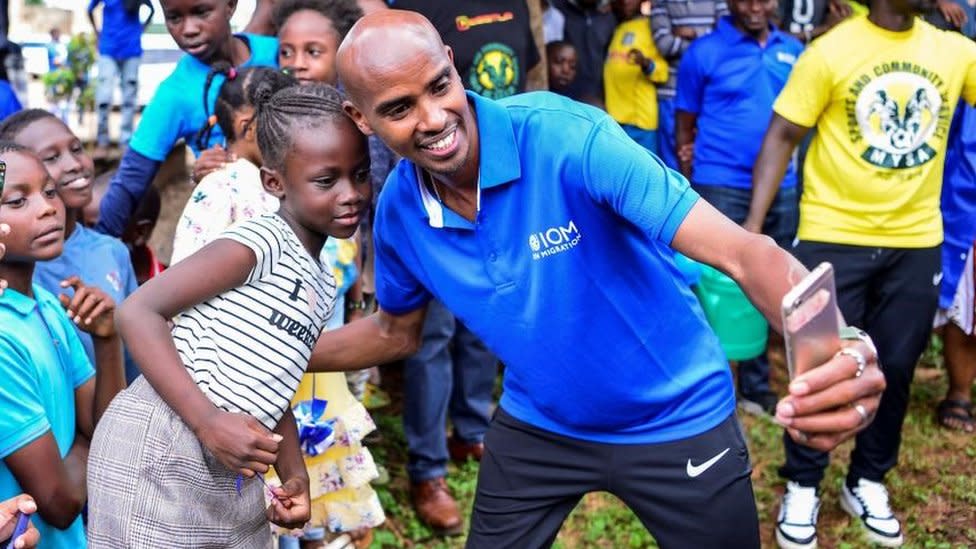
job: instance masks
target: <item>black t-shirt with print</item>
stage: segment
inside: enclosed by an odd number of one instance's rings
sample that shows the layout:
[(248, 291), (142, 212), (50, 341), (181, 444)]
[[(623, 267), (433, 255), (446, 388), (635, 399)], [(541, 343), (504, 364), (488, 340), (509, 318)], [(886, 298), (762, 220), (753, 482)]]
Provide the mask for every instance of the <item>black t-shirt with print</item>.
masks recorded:
[(790, 33), (799, 34), (811, 31), (825, 22), (828, 10), (828, 0), (781, 0), (779, 4), (780, 28)]
[(445, 44), (452, 48), (456, 67), (465, 87), (489, 98), (497, 99), (525, 91), (527, 71), (541, 61), (531, 31), (527, 3), (523, 0), (453, 0), (449, 2), (432, 2), (428, 0), (391, 0), (391, 7), (419, 12), (430, 20), (439, 32)]

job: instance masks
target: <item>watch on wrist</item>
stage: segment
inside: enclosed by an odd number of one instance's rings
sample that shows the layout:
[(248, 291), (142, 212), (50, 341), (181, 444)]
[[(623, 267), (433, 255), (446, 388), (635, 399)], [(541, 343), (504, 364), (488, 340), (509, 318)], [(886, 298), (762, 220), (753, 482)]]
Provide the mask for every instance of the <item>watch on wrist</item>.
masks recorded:
[(869, 346), (873, 353), (877, 354), (877, 349), (872, 339), (868, 333), (861, 329), (853, 326), (845, 326), (840, 329), (839, 333), (841, 340), (858, 340), (862, 341)]

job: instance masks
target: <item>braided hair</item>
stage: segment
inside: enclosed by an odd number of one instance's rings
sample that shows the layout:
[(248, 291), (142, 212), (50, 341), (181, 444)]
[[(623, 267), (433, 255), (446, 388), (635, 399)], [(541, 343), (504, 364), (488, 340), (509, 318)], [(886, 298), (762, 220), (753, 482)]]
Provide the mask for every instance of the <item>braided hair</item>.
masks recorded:
[[(276, 91), (292, 85), (297, 85), (297, 80), (277, 70), (266, 67), (249, 67), (238, 71), (225, 62), (218, 62), (212, 69), (208, 75), (204, 90), (205, 111), (208, 115), (208, 119), (204, 126), (199, 130), (195, 139), (199, 150), (205, 149), (210, 140), (213, 126), (218, 125), (229, 144), (236, 140), (233, 121), (234, 113), (244, 107), (255, 107), (254, 93), (258, 86), (266, 83), (271, 90)], [(220, 87), (212, 115), (207, 112), (206, 99), (215, 74), (225, 74), (226, 78)]]
[(36, 121), (47, 118), (52, 118), (60, 122), (60, 119), (50, 112), (43, 109), (33, 108), (19, 111), (5, 118), (0, 125), (0, 141), (9, 142), (13, 142), (20, 133), (22, 131)]
[(352, 27), (365, 14), (355, 0), (284, 0), (275, 4), (272, 16), (273, 25), (277, 33), (289, 18), (297, 12), (307, 10), (319, 13), (330, 21), (338, 36), (339, 42), (343, 40)]
[(254, 100), (257, 110), (257, 141), (265, 167), (283, 172), (285, 157), (292, 146), (295, 130), (321, 127), (326, 123), (344, 120), (351, 124), (343, 109), (343, 97), (334, 87), (324, 84), (315, 83), (307, 85), (289, 87), (276, 91), (271, 88), (270, 83), (262, 83), (255, 91)]

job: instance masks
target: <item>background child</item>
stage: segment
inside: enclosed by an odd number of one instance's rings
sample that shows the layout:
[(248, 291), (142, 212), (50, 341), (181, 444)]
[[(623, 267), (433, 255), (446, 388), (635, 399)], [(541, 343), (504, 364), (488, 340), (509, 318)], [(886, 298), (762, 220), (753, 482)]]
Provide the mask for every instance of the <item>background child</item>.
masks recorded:
[(576, 78), (577, 66), (577, 52), (573, 45), (563, 40), (557, 40), (546, 44), (546, 56), (548, 68), (548, 79), (550, 91), (562, 95), (569, 96), (569, 88)]
[[(271, 18), (277, 31), (280, 45), (278, 59), (279, 65), (304, 83), (317, 82), (333, 85), (337, 83), (335, 57), (339, 44), (363, 13), (356, 0), (285, 0), (276, 4)], [(375, 208), (375, 199), (396, 161), (395, 155), (376, 136), (370, 136), (369, 140), (374, 197), (370, 215), (366, 217), (355, 240), (331, 239), (325, 246), (337, 278), (344, 291), (340, 291), (339, 312), (330, 321), (330, 329), (365, 315), (367, 311), (366, 294), (372, 292), (371, 260), (369, 250), (371, 230), (372, 212)], [(378, 370), (374, 369), (346, 373), (349, 389), (358, 400), (363, 401), (367, 391), (372, 397), (370, 401), (382, 402), (390, 400), (376, 386), (367, 384), (368, 378), (378, 379)]]
[[(277, 39), (249, 34), (231, 34), (230, 18), (236, 8), (236, 0), (200, 0), (193, 2), (160, 0), (167, 29), (179, 47), (188, 54), (181, 59), (169, 77), (161, 83), (152, 99), (143, 111), (140, 122), (102, 203), (97, 230), (115, 236), (121, 235), (163, 161), (178, 140), (182, 137), (196, 154), (200, 154), (201, 148), (193, 137), (206, 122), (223, 78), (221, 74), (212, 75), (214, 85), (204, 94), (206, 82), (212, 66), (222, 62), (234, 67), (257, 66), (276, 66)], [(226, 161), (226, 153), (221, 150), (212, 152), (208, 161), (215, 169)], [(215, 128), (204, 147), (223, 142), (223, 134)]]
[[(86, 500), (85, 473), (89, 442), (94, 426), (115, 394), (124, 387), (120, 342), (113, 323), (114, 302), (99, 289), (82, 285), (76, 277), (69, 280), (75, 296), (58, 298), (31, 281), (36, 262), (53, 259), (61, 253), (64, 241), (64, 208), (53, 181), (38, 158), (26, 148), (12, 143), (0, 143), (0, 160), (7, 163), (6, 182), (0, 202), (0, 222), (9, 225), (12, 233), (5, 239), (6, 253), (0, 265), (0, 277), (10, 284), (0, 299), (0, 422), (0, 501), (26, 491), (37, 501), (38, 515), (31, 519), (41, 535), (45, 547), (72, 549), (86, 546), (80, 513)], [(73, 323), (93, 336), (96, 360), (94, 370), (72, 326)]]
[[(57, 191), (65, 207), (63, 254), (51, 260), (38, 262), (34, 274), (37, 284), (51, 292), (61, 291), (63, 281), (73, 276), (99, 288), (111, 297), (114, 303), (120, 303), (137, 288), (137, 284), (128, 251), (120, 241), (89, 229), (79, 222), (81, 211), (92, 200), (93, 162), (80, 141), (63, 122), (49, 112), (39, 109), (29, 109), (16, 114), (0, 124), (0, 139), (14, 142), (29, 148), (39, 157), (56, 184)], [(94, 349), (91, 337), (87, 334), (78, 332), (90, 360), (94, 361)], [(140, 374), (133, 360), (126, 358), (126, 377), (129, 382)]]
[(276, 3), (272, 16), (279, 42), (278, 64), (302, 83), (318, 82), (335, 85), (337, 81), (335, 57), (339, 45), (354, 23), (364, 15), (355, 0), (285, 0)]
[[(288, 86), (297, 85), (296, 80), (276, 70), (264, 67), (255, 67), (233, 72), (231, 77), (224, 80), (214, 107), (214, 123), (209, 123), (201, 129), (200, 136), (205, 140), (208, 133), (217, 128), (226, 137), (227, 151), (235, 156), (236, 160), (205, 176), (190, 197), (177, 224), (174, 239), (172, 260), (174, 264), (194, 253), (215, 238), (234, 223), (276, 211), (279, 206), (277, 199), (265, 191), (260, 179), (261, 154), (257, 144), (255, 117), (255, 94), (259, 88), (265, 93), (273, 93)], [(214, 71), (229, 71), (231, 66), (215, 66)]]
[(606, 109), (630, 137), (653, 153), (657, 153), (657, 138), (658, 116), (656, 83), (665, 83), (668, 78), (668, 65), (658, 51), (652, 38), (649, 19), (639, 14), (640, 2), (636, 0), (614, 0), (611, 5), (620, 23), (617, 27), (611, 40), (603, 72)]
[[(89, 485), (91, 493), (90, 540), (108, 546), (192, 547), (203, 543), (237, 547), (269, 547), (262, 482), (248, 479), (235, 496), (236, 475), (262, 474), (273, 463), (284, 484), (274, 490), (267, 518), (287, 528), (302, 526), (309, 518), (309, 488), (290, 402), (316, 341), (334, 305), (335, 289), (331, 276), (316, 259), (327, 236), (350, 237), (370, 198), (366, 141), (342, 111), (341, 98), (332, 87), (312, 86), (284, 88), (272, 97), (258, 95), (258, 140), (264, 162), (262, 177), (266, 189), (282, 202), (278, 214), (247, 220), (143, 286), (118, 312), (124, 340), (141, 341), (135, 355), (145, 374), (116, 399), (95, 436), (90, 457)], [(171, 335), (166, 321), (178, 315)]]
[[(154, 250), (149, 243), (161, 212), (161, 197), (159, 191), (151, 185), (136, 210), (121, 237), (121, 241), (128, 248), (137, 283), (141, 285), (163, 271), (166, 267), (158, 258)], [(99, 219), (101, 201), (115, 172), (111, 171), (97, 176), (94, 181), (91, 202), (82, 209), (82, 221), (86, 227), (93, 228)]]

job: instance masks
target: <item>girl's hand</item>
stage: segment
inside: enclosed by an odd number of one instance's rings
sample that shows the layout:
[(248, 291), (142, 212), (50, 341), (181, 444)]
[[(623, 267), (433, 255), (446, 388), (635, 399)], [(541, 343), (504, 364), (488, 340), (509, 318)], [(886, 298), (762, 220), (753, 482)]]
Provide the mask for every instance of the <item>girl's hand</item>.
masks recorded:
[[(18, 513), (30, 515), (37, 512), (36, 504), (30, 495), (22, 495), (0, 502), (0, 540), (6, 539), (13, 535), (15, 527), (19, 517)], [(13, 548), (24, 549), (36, 547), (39, 542), (39, 533), (31, 523), (26, 532), (14, 540)]]
[(290, 478), (282, 486), (273, 489), (271, 503), (266, 512), (269, 521), (284, 528), (294, 529), (301, 528), (310, 520), (311, 512), (310, 507), (309, 482), (307, 478)]
[(61, 288), (74, 287), (74, 295), (70, 299), (64, 294), (59, 295), (59, 299), (62, 305), (66, 310), (69, 318), (75, 322), (80, 329), (95, 337), (108, 338), (116, 335), (114, 317), (115, 303), (107, 294), (100, 289), (93, 286), (87, 286), (75, 275), (61, 282)]
[(207, 175), (217, 170), (222, 168), (228, 163), (235, 161), (237, 156), (225, 150), (222, 146), (218, 144), (201, 152), (194, 165), (192, 176), (194, 182), (198, 183)]
[(200, 427), (195, 430), (198, 438), (226, 468), (249, 478), (258, 473), (265, 473), (276, 462), (278, 454), (278, 444), (282, 437), (270, 431), (256, 419), (248, 414), (227, 412), (216, 410), (203, 420)]

